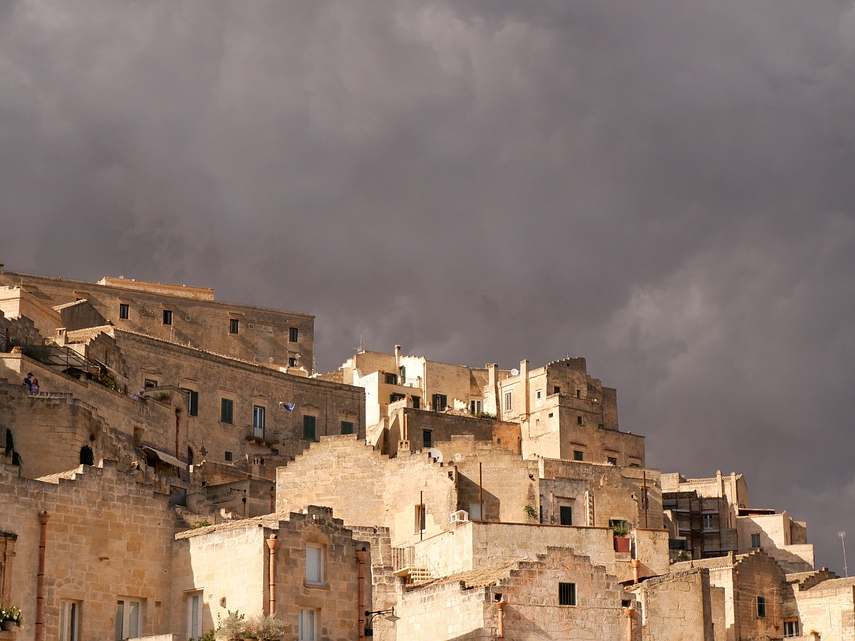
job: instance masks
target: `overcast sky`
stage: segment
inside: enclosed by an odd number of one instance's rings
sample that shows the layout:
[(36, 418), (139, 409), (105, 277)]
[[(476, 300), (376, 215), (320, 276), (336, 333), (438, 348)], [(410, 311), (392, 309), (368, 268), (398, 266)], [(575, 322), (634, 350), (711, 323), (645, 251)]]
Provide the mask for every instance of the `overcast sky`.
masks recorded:
[(154, 2), (2, 0), (0, 8), (0, 259), (8, 269), (91, 279), (109, 274), (213, 286), (221, 299), (315, 313), (318, 368), (333, 369), (358, 345), (426, 354), (435, 359), (479, 365), (493, 359), (510, 368), (526, 357), (534, 366), (566, 354), (587, 356), (590, 371), (618, 389), (622, 428), (646, 434), (650, 465), (695, 475), (734, 470), (748, 474), (753, 504), (787, 509), (808, 521), (820, 564), (842, 569), (837, 530), (848, 529), (855, 544), (855, 442), (852, 407), (855, 366), (855, 219), (855, 11), (850, 0), (601, 0), (421, 2)]

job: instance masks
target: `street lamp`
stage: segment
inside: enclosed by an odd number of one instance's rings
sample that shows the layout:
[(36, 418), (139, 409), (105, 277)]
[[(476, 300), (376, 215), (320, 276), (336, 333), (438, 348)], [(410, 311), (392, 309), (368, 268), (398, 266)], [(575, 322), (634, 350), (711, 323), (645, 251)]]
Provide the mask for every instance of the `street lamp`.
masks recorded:
[(848, 577), (848, 571), (846, 555), (845, 543), (846, 531), (839, 531), (838, 534), (841, 540), (843, 555), (844, 573), (845, 577)]
[(388, 621), (393, 623), (401, 619), (394, 614), (394, 608), (374, 611), (365, 611), (365, 615), (367, 618), (365, 626), (365, 637), (373, 637), (373, 628), (372, 623), (375, 618), (383, 616)]

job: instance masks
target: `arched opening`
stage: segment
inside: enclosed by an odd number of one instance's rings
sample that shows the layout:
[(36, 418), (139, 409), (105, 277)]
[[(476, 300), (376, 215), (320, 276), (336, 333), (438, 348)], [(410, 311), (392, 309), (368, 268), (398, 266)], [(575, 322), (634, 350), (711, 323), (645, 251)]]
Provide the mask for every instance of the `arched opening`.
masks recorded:
[(84, 445), (80, 450), (79, 458), (80, 464), (89, 466), (94, 465), (94, 454), (92, 448), (86, 445)]

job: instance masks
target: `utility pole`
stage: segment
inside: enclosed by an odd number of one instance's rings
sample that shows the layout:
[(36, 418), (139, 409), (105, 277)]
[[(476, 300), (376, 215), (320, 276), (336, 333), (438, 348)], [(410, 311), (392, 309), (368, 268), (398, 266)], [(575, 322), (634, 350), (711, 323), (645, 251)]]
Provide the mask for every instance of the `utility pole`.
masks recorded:
[(845, 577), (848, 577), (848, 568), (847, 564), (845, 543), (846, 533), (845, 531), (839, 531), (838, 534), (841, 540), (843, 556), (844, 573)]

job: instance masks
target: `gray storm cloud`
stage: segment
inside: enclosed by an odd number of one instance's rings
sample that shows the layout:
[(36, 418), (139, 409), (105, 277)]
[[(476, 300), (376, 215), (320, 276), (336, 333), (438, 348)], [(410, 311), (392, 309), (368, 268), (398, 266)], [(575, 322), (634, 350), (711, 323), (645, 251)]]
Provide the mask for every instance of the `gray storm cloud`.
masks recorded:
[(820, 563), (840, 567), (836, 530), (855, 530), (852, 410), (855, 237), (855, 12), (851, 2), (787, 0), (508, 2), (58, 2), (8, 0), (0, 5), (0, 260), (13, 269), (91, 279), (107, 273), (216, 286), (220, 298), (317, 313), (318, 368), (333, 369), (360, 341), (378, 349), (402, 342), (406, 350), (460, 363), (542, 361), (565, 354), (586, 354), (592, 372), (619, 388), (622, 426), (647, 435), (649, 458), (659, 468), (697, 474), (736, 470), (749, 474), (753, 504), (784, 508), (809, 521)]

